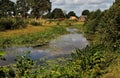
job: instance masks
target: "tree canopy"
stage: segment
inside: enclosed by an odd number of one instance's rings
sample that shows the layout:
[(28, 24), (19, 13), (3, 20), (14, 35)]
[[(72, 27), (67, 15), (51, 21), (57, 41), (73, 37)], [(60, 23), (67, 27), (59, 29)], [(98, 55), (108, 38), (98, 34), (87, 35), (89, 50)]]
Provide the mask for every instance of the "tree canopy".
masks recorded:
[(37, 18), (41, 17), (45, 12), (50, 12), (51, 10), (51, 4), (50, 0), (33, 0), (32, 3), (33, 1), (32, 8), (31, 6), (32, 10), (31, 14)]
[(64, 18), (65, 16), (62, 10), (63, 9), (57, 8), (56, 8), (52, 11), (51, 16), (51, 18), (55, 18), (53, 19), (60, 18)]
[(14, 15), (21, 15), (22, 17), (26, 17), (29, 11), (30, 13), (31, 11), (32, 16), (38, 18), (42, 16), (45, 12), (50, 12), (51, 10), (51, 4), (50, 0), (17, 0), (16, 3), (13, 2), (9, 0), (0, 0), (0, 16), (7, 16), (11, 14)]
[(111, 7), (109, 9), (102, 12), (99, 10), (99, 9), (94, 12), (91, 12), (88, 18), (89, 20), (85, 23), (86, 29), (87, 27), (87, 32), (90, 33), (95, 34), (97, 35), (100, 42), (100, 44), (111, 47), (111, 49), (115, 50), (116, 48), (120, 48), (120, 44), (119, 46), (120, 42), (120, 20), (119, 22), (120, 18), (120, 0), (115, 0), (115, 1)]
[(83, 10), (82, 15), (87, 15), (88, 16), (90, 12), (88, 11), (90, 10)]
[(0, 0), (0, 18), (2, 16), (6, 16), (10, 15), (14, 12), (15, 8), (15, 3), (9, 0)]

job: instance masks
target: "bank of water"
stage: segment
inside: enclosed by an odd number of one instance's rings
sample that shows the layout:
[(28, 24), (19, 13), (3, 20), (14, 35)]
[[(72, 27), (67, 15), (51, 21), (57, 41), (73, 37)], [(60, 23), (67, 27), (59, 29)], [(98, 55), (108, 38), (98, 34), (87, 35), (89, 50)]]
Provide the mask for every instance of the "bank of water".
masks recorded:
[(15, 62), (14, 60), (17, 55), (22, 55), (26, 52), (28, 51), (32, 52), (28, 55), (33, 59), (36, 60), (40, 60), (38, 59), (43, 58), (48, 59), (61, 57), (66, 56), (70, 54), (71, 54), (71, 52), (78, 48), (81, 49), (85, 48), (88, 44), (89, 46), (89, 42), (86, 39), (83, 34), (78, 34), (77, 31), (79, 30), (72, 28), (69, 28), (65, 29), (69, 32), (71, 33), (69, 34), (63, 35), (61, 36), (56, 39), (52, 40), (46, 47), (9, 47), (2, 50), (5, 52), (6, 52), (6, 57), (5, 55), (6, 61), (4, 61), (0, 60), (0, 65), (6, 65), (11, 64)]

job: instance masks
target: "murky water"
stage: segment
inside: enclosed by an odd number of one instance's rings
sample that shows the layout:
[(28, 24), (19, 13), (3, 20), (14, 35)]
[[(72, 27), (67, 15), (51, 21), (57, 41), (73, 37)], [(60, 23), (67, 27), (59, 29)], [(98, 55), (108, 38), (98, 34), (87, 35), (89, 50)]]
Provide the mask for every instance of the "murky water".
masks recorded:
[(86, 47), (86, 46), (90, 44), (89, 43), (86, 39), (82, 34), (77, 34), (77, 31), (79, 30), (72, 28), (74, 29), (70, 28), (65, 29), (70, 32), (70, 34), (64, 35), (61, 36), (56, 39), (52, 40), (46, 48), (42, 48), (38, 47), (35, 48), (31, 47), (12, 47), (4, 49), (5, 53), (6, 51), (6, 57), (5, 55), (6, 61), (4, 61), (0, 60), (0, 65), (7, 65), (15, 62), (14, 60), (17, 55), (21, 55), (25, 53), (23, 52), (29, 51), (31, 52), (30, 57), (35, 60), (42, 58), (50, 59), (51, 58), (56, 58), (61, 56), (62, 57), (64, 55), (70, 54), (73, 51), (78, 48), (82, 49)]

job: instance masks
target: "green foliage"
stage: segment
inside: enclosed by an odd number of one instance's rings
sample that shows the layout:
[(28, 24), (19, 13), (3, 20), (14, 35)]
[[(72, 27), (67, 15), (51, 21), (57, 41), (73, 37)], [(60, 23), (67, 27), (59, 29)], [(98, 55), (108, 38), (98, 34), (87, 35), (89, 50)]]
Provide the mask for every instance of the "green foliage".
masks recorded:
[(17, 29), (21, 28), (25, 28), (26, 27), (26, 23), (25, 23), (24, 19), (20, 18), (0, 18), (0, 31), (9, 30)]
[[(77, 49), (79, 50), (76, 50), (76, 52), (72, 54), (74, 60), (73, 60), (75, 63), (77, 67), (78, 64), (79, 68), (76, 69), (80, 72), (81, 72), (81, 77), (84, 78), (94, 78), (99, 77), (103, 74), (105, 73), (105, 69), (110, 65), (112, 61), (111, 60), (115, 59), (113, 58), (115, 57), (111, 56), (108, 58), (107, 59), (104, 51), (104, 47), (103, 49), (102, 46), (98, 45), (97, 46), (93, 46), (85, 48), (86, 49), (81, 50)], [(112, 59), (109, 59), (110, 58)]]
[(0, 58), (1, 60), (5, 60), (5, 52), (1, 51), (0, 52)]
[(85, 32), (90, 33), (95, 33), (97, 31), (97, 27), (99, 23), (100, 18), (102, 17), (103, 13), (101, 13), (101, 10), (97, 9), (99, 10), (97, 10), (94, 12), (89, 13), (88, 17), (88, 21), (85, 22), (84, 26), (85, 26), (87, 31)]
[(16, 3), (16, 11), (17, 15), (21, 14), (22, 17), (27, 17), (28, 14), (27, 13), (30, 9), (30, 2), (29, 4), (30, 0), (17, 0)]
[(50, 14), (51, 8), (51, 4), (50, 0), (32, 0), (32, 4), (31, 7), (32, 5), (31, 9), (32, 7), (31, 15), (32, 15), (37, 18), (41, 17), (45, 12), (49, 12)]
[(119, 49), (120, 45), (120, 24), (119, 19), (120, 21), (119, 15), (120, 17), (120, 13), (119, 9), (120, 11), (119, 5), (120, 5), (119, 1), (116, 0), (114, 4), (113, 2), (113, 4), (109, 9), (104, 11), (105, 12), (101, 12), (99, 9), (94, 12), (91, 12), (88, 17), (88, 21), (84, 24), (86, 25), (84, 25), (87, 31), (85, 31), (89, 34), (93, 33), (91, 34), (96, 35), (98, 42), (98, 44), (101, 44), (108, 47), (110, 50), (114, 51), (118, 49)]
[(87, 15), (87, 17), (90, 13), (89, 10), (83, 10), (82, 15)]
[(37, 21), (32, 21), (30, 24), (34, 26), (42, 26), (42, 23), (41, 23)]
[(64, 18), (65, 16), (62, 10), (63, 9), (56, 8), (52, 11), (51, 16), (51, 18), (57, 19), (58, 18)]
[(0, 76), (3, 77), (11, 77), (26, 78), (94, 78), (99, 77), (105, 73), (106, 73), (106, 71), (105, 69), (117, 58), (111, 53), (106, 53), (102, 45), (98, 45), (94, 46), (88, 47), (82, 50), (79, 50), (79, 49), (72, 53), (70, 57), (64, 58), (59, 58), (51, 60), (41, 60), (42, 62), (43, 63), (39, 65), (41, 66), (36, 65), (36, 62), (29, 57), (29, 53), (31, 52), (25, 53), (24, 55), (16, 57), (16, 64), (11, 66), (11, 68), (6, 68), (5, 66), (3, 70), (3, 68), (0, 68)]
[(100, 38), (101, 43), (111, 48), (111, 50), (115, 50), (119, 49), (120, 45), (119, 46), (120, 42), (120, 30), (119, 32), (120, 26), (119, 28), (120, 24), (118, 21), (120, 20), (119, 16), (120, 14), (119, 10), (120, 10), (119, 4), (120, 5), (119, 1), (115, 0), (117, 1), (113, 4), (114, 5), (109, 8), (111, 9), (106, 10), (104, 13), (104, 14), (100, 20), (99, 24), (98, 25), (97, 31), (98, 30), (97, 32), (99, 36), (99, 33), (101, 35)]
[(0, 18), (3, 17), (7, 17), (12, 15), (12, 11), (14, 14), (15, 8), (15, 3), (9, 0), (0, 0)]
[(43, 45), (50, 41), (50, 40), (55, 38), (59, 36), (60, 35), (67, 33), (65, 29), (66, 28), (64, 28), (61, 26), (55, 26), (50, 29), (51, 30), (39, 32), (33, 34), (29, 34), (18, 36), (6, 38), (0, 38), (0, 46), (4, 46), (19, 45), (30, 45), (28, 46), (35, 45)]
[(31, 53), (30, 52), (29, 52), (25, 53), (25, 54), (21, 56), (17, 56), (16, 61), (16, 70), (21, 78), (22, 76), (26, 77), (30, 77), (28, 76), (31, 75), (32, 71), (31, 73), (31, 68), (32, 70), (35, 66), (35, 61), (34, 61), (27, 55)]

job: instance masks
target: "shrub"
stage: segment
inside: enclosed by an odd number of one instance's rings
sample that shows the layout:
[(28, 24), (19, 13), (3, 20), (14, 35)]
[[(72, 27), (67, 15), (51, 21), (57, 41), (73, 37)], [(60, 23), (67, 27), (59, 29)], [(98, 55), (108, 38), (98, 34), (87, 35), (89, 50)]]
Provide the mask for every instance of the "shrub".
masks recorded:
[(30, 74), (31, 76), (31, 71), (32, 73), (31, 68), (32, 70), (35, 65), (35, 61), (30, 58), (29, 56), (30, 52), (28, 52), (26, 53), (25, 54), (21, 56), (17, 56), (16, 61), (16, 70), (18, 71), (18, 75), (21, 77), (25, 77), (25, 78), (29, 76)]
[(80, 74), (84, 76), (82, 77), (89, 78), (94, 78), (99, 77), (103, 74), (105, 73), (105, 69), (110, 65), (115, 58), (115, 57), (112, 56), (106, 57), (104, 49), (101, 45), (99, 45), (95, 46), (87, 47), (86, 49), (80, 50), (79, 49), (75, 51), (77, 52), (73, 53), (72, 52), (72, 56), (74, 60), (73, 61), (75, 62), (75, 66), (79, 66), (80, 67), (75, 69), (79, 72), (83, 72)]
[(26, 27), (26, 24), (22, 18), (1, 18), (0, 21), (0, 31), (9, 30), (15, 29), (24, 28)]
[(41, 23), (37, 21), (32, 21), (30, 24), (34, 26), (42, 26), (42, 23)]

